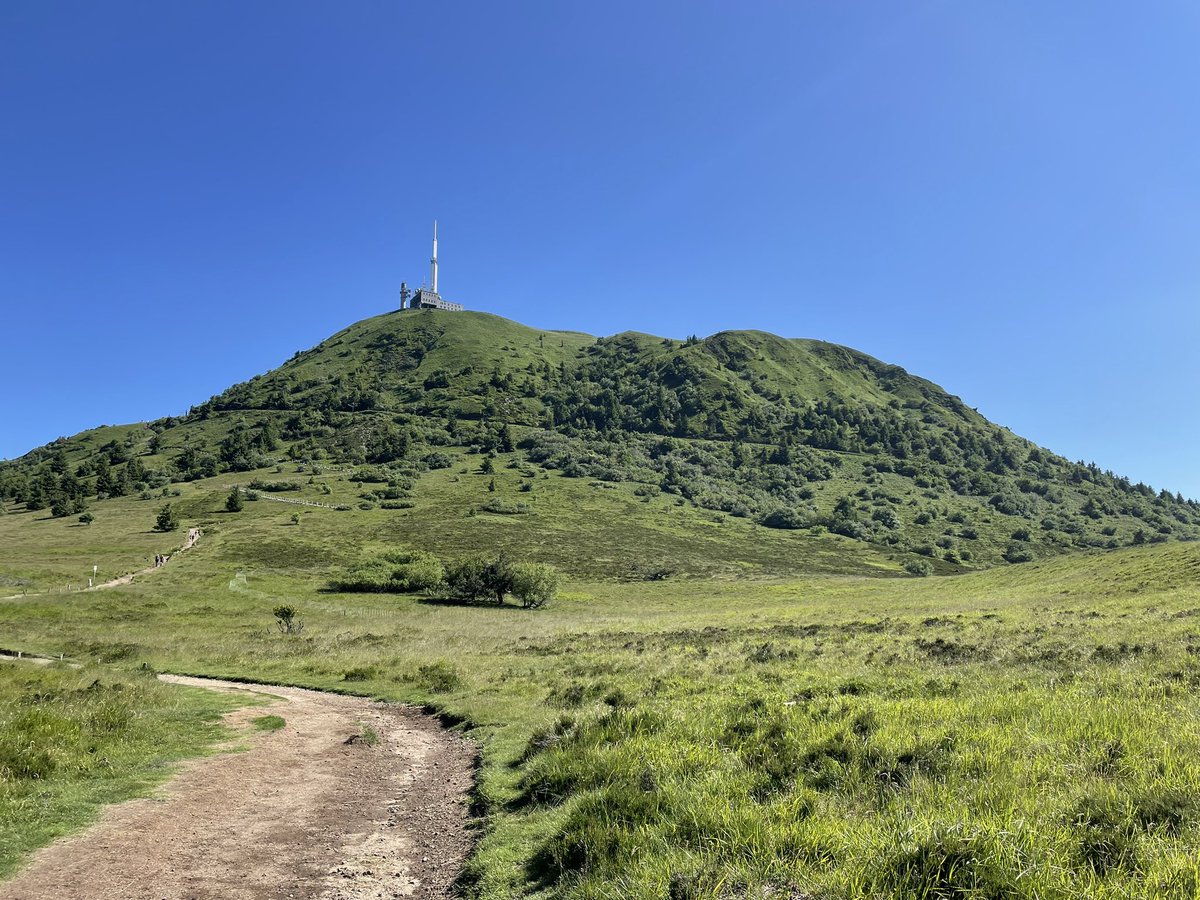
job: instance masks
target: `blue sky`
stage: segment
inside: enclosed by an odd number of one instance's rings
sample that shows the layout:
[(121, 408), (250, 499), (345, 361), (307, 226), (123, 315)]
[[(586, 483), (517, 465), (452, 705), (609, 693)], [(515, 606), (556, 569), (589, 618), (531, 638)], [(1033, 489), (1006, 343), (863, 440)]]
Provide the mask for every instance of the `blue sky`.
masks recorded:
[(430, 220), (439, 219), (443, 295), (538, 327), (683, 336), (743, 327), (845, 343), (938, 382), (992, 419), (1062, 454), (1200, 498), (1195, 346), (1200, 330), (1200, 8), (1188, 3), (713, 2), (503, 3), (4, 2), (0, 22), (0, 458), (87, 427), (176, 414), (357, 320), (394, 308), (398, 283), (426, 277)]

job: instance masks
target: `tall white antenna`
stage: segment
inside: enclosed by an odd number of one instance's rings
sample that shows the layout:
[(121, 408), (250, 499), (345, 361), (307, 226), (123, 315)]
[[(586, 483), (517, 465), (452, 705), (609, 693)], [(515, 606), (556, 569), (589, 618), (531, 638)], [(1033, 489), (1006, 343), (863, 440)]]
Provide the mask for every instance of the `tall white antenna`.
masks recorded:
[(437, 223), (435, 219), (433, 229), (433, 249), (431, 261), (431, 289), (435, 295), (438, 291), (438, 275), (437, 252)]

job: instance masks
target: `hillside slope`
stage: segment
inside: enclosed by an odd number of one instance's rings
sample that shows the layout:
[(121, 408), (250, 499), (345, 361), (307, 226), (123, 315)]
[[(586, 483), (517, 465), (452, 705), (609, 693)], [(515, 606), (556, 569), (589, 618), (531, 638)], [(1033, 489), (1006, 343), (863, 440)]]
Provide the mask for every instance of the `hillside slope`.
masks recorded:
[[(1200, 505), (1087, 465), (1071, 462), (999, 428), (935, 384), (848, 348), (816, 341), (784, 339), (758, 331), (732, 331), (683, 342), (630, 332), (599, 339), (576, 332), (539, 331), (486, 313), (391, 312), (357, 323), (266, 373), (197, 405), (186, 416), (80, 433), (0, 466), (0, 497), (31, 511), (47, 508), (58, 518), (72, 518), (103, 497), (153, 497), (173, 483), (296, 465), (313, 480), (309, 491), (332, 490), (313, 475), (334, 466), (358, 491), (340, 501), (372, 516), (418, 519), (420, 541), (487, 547), (497, 540), (486, 522), (504, 517), (502, 532), (521, 544), (548, 545), (574, 570), (595, 575), (622, 564), (623, 544), (643, 549), (673, 509), (680, 509), (654, 565), (703, 573), (731, 565), (739, 571), (883, 571), (924, 573), (1026, 561), (1075, 549), (1104, 548), (1200, 537)], [(429, 491), (441, 498), (436, 509), (421, 503)], [(725, 535), (715, 548), (708, 542), (714, 527)], [(770, 565), (761, 562), (763, 544), (773, 546)]]

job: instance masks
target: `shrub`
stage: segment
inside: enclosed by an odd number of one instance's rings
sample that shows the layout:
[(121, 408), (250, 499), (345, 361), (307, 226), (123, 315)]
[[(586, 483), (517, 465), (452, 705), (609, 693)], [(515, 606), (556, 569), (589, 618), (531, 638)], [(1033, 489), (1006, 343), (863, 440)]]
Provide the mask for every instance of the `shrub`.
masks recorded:
[(244, 508), (243, 499), (241, 491), (239, 487), (235, 485), (226, 499), (225, 504), (226, 511), (231, 512), (239, 512)]
[(405, 590), (412, 592), (432, 592), (441, 588), (445, 578), (445, 569), (440, 560), (430, 554), (419, 552), (407, 553), (407, 559), (399, 563), (392, 576), (394, 581), (402, 585)]
[(462, 685), (462, 679), (457, 670), (453, 665), (444, 661), (423, 665), (418, 668), (416, 675), (416, 681), (425, 686), (431, 693), (445, 693), (453, 690)]
[(79, 522), (85, 525), (90, 525), (94, 520), (93, 514), (89, 513), (85, 513), (78, 518)]
[(933, 574), (933, 566), (927, 560), (921, 559), (909, 559), (904, 564), (905, 571), (914, 576), (921, 577), (927, 577)]
[(287, 492), (302, 491), (302, 486), (299, 482), (293, 481), (266, 481), (256, 478), (250, 482), (249, 486), (251, 489), (276, 493), (283, 492)]
[(487, 564), (480, 555), (457, 558), (445, 566), (445, 585), (450, 596), (458, 599), (475, 600), (485, 595), (488, 589), (485, 574)]
[(556, 596), (559, 578), (558, 573), (553, 567), (545, 564), (524, 562), (513, 564), (512, 569), (511, 590), (525, 608), (535, 608), (543, 606)]
[(1032, 561), (1035, 557), (1031, 549), (1022, 543), (1018, 542), (1012, 542), (1007, 547), (1002, 557), (1009, 563), (1020, 563)]
[(490, 597), (502, 604), (506, 594), (513, 592), (514, 564), (506, 553), (502, 552), (489, 561), (478, 555), (459, 558), (446, 566), (445, 581), (450, 596), (458, 599), (473, 600)]
[(366, 592), (432, 592), (442, 588), (445, 572), (443, 565), (434, 555), (421, 551), (389, 551), (370, 558), (349, 571), (345, 576), (331, 583), (336, 590)]
[(480, 511), (504, 515), (520, 515), (530, 513), (530, 505), (521, 502), (513, 503), (509, 503), (499, 498), (491, 498), (484, 504), (479, 507)]
[(505, 595), (513, 591), (514, 575), (514, 567), (513, 563), (507, 554), (502, 551), (484, 568), (484, 576), (487, 592), (495, 597), (497, 604), (503, 604)]
[(668, 578), (675, 574), (675, 569), (663, 564), (635, 563), (630, 564), (628, 577), (632, 580), (645, 581), (660, 581)]
[(288, 634), (299, 634), (303, 629), (303, 622), (296, 618), (298, 612), (294, 607), (287, 605), (279, 605), (272, 610), (275, 617), (277, 626), (281, 633)]
[(806, 527), (807, 521), (803, 514), (796, 509), (786, 508), (780, 508), (769, 512), (759, 521), (762, 526), (779, 529), (800, 529)]
[(425, 455), (421, 461), (430, 469), (445, 469), (451, 466), (453, 461), (451, 457), (444, 453), (435, 451)]

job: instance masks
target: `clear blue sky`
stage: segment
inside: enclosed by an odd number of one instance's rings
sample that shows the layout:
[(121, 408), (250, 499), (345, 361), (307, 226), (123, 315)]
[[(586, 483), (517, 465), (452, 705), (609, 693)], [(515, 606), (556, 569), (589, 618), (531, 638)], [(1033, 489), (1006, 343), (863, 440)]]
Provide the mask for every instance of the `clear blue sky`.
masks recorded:
[(1200, 498), (1195, 348), (1200, 326), (1200, 8), (1193, 3), (714, 2), (356, 3), (4, 0), (0, 15), (0, 458), (89, 426), (177, 414), (233, 383), (266, 370), (350, 323), (395, 307), (398, 283), (426, 277), (430, 220), (439, 219), (443, 295), (536, 326), (608, 334), (631, 329), (678, 337), (743, 327), (845, 343), (938, 382), (992, 419), (1065, 455)]

